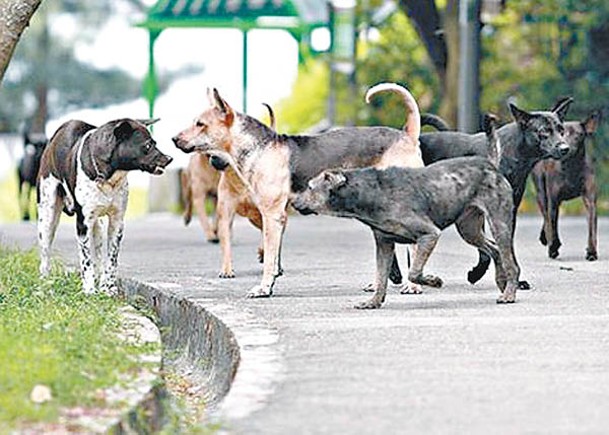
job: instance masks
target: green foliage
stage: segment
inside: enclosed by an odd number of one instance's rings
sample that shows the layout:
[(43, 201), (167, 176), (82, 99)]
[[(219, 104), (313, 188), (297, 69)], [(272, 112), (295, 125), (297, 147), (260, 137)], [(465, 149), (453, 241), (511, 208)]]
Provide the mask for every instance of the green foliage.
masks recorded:
[[(52, 274), (48, 280), (40, 280), (38, 276), (38, 257), (34, 250), (24, 252), (0, 248), (0, 432), (8, 432), (19, 425), (42, 421), (56, 421), (61, 407), (104, 405), (95, 394), (96, 390), (114, 385), (119, 381), (119, 375), (134, 371), (138, 364), (133, 356), (140, 351), (146, 352), (150, 349), (125, 344), (117, 335), (121, 325), (118, 301), (103, 295), (83, 295), (77, 273), (68, 273), (59, 264), (54, 264)], [(29, 398), (30, 392), (37, 383), (51, 388), (52, 400), (41, 404), (32, 403)]]

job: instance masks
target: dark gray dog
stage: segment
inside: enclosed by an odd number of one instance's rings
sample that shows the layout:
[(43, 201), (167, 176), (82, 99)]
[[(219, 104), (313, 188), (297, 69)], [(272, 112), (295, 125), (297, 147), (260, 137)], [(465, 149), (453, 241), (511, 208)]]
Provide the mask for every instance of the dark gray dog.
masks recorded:
[(48, 139), (45, 134), (31, 134), (26, 131), (23, 136), (24, 142), (24, 154), (18, 164), (17, 175), (18, 173), (18, 186), (20, 215), (22, 220), (26, 221), (30, 221), (30, 199), (32, 191), (35, 189), (38, 172), (43, 151), (48, 141)]
[[(513, 104), (508, 105), (515, 121), (501, 127), (497, 131), (501, 145), (499, 160), (499, 170), (512, 186), (514, 207), (511, 218), (515, 227), (516, 214), (525, 190), (527, 177), (536, 163), (545, 158), (559, 159), (564, 158), (569, 152), (570, 148), (565, 136), (564, 118), (573, 98), (563, 98), (549, 111), (540, 111), (528, 112), (520, 109)], [(426, 165), (449, 158), (467, 156), (488, 156), (489, 145), (485, 133), (469, 134), (452, 131), (421, 133), (420, 144), (423, 160)], [(490, 258), (483, 251), (479, 251), (479, 262), (468, 274), (468, 281), (473, 284), (483, 277), (490, 263)], [(427, 124), (432, 125), (441, 130), (445, 130), (448, 126), (437, 117), (423, 119)], [(520, 281), (521, 288), (531, 288), (527, 281)], [(393, 268), (399, 269), (395, 258)]]
[[(38, 179), (38, 236), (40, 247), (40, 274), (45, 277), (50, 271), (50, 250), (62, 210), (69, 215), (76, 215), (76, 228), (84, 293), (94, 293), (97, 282), (100, 277), (99, 288), (110, 294), (117, 292), (116, 279), (118, 256), (123, 233), (124, 220), (128, 199), (128, 187), (127, 172), (133, 170), (142, 170), (159, 176), (173, 159), (159, 151), (146, 126), (155, 120), (138, 121), (130, 119), (119, 119), (97, 127), (81, 121), (73, 120), (62, 124), (52, 137), (43, 154)], [(107, 227), (106, 257), (102, 263), (103, 240), (102, 224), (100, 217), (108, 217)], [(103, 265), (103, 276), (99, 276)]]
[[(408, 278), (415, 283), (438, 287), (443, 283), (438, 277), (423, 274), (423, 268), (436, 244), (443, 229), (454, 223), (463, 239), (487, 254), (494, 260), (496, 267), (496, 283), (502, 293), (497, 303), (514, 303), (518, 285), (519, 269), (513, 250), (513, 209), (512, 190), (507, 180), (499, 173), (491, 160), (486, 157), (460, 157), (435, 163), (423, 168), (391, 168), (384, 170), (370, 168), (354, 170), (338, 170), (326, 171), (310, 181), (306, 190), (294, 197), (292, 204), (302, 214), (323, 214), (356, 219), (371, 227), (376, 243), (377, 270), (374, 297), (355, 308), (379, 308), (385, 299), (387, 282), (396, 243), (416, 243), (417, 247)], [(473, 216), (486, 216), (496, 244), (485, 238), (481, 226), (471, 224)], [(496, 139), (491, 127), (490, 137)]]
[(588, 239), (585, 259), (592, 261), (597, 260), (598, 256), (597, 243), (597, 214), (596, 207), (597, 193), (594, 164), (591, 157), (586, 151), (586, 139), (592, 136), (597, 129), (601, 118), (601, 114), (598, 110), (582, 121), (571, 121), (565, 123), (567, 140), (572, 150), (567, 157), (560, 161), (552, 160), (544, 160), (540, 162), (533, 168), (532, 175), (537, 194), (537, 203), (544, 219), (544, 225), (541, 231), (540, 238), (541, 243), (548, 246), (548, 254), (550, 258), (557, 258), (561, 244), (558, 233), (558, 223), (559, 207), (561, 202), (582, 196), (584, 205), (587, 211), (588, 225)]

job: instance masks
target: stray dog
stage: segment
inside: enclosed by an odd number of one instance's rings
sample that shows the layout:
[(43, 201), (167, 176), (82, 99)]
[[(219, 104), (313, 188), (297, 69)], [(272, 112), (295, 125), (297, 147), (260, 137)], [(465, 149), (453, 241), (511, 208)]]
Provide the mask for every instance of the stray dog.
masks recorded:
[[(187, 170), (182, 172), (182, 189), (185, 206), (184, 220), (186, 225), (190, 222), (192, 211), (193, 202), (202, 226), (210, 242), (220, 242), (222, 262), (219, 278), (233, 278), (235, 274), (232, 264), (232, 253), (231, 249), (232, 227), (235, 214), (245, 217), (258, 229), (262, 231), (262, 216), (249, 195), (248, 191), (234, 171), (225, 160), (218, 156), (208, 156), (200, 151), (192, 154)], [(205, 198), (210, 196), (215, 200), (216, 219), (210, 224), (204, 205)], [(263, 103), (268, 110), (271, 129), (275, 130), (275, 118), (274, 113), (270, 105)], [(258, 249), (258, 259), (262, 264), (264, 256), (262, 244)]]
[[(356, 308), (367, 309), (379, 308), (385, 299), (388, 275), (394, 255), (395, 243), (416, 243), (417, 247), (409, 273), (409, 280), (422, 285), (441, 286), (441, 280), (434, 276), (423, 274), (423, 269), (443, 230), (454, 222), (462, 238), (468, 243), (489, 254), (494, 260), (496, 267), (496, 283), (501, 293), (497, 303), (514, 303), (518, 286), (519, 268), (513, 251), (512, 190), (508, 182), (487, 157), (462, 157), (446, 160), (421, 168), (390, 168), (383, 170), (372, 168), (325, 171), (309, 182), (307, 190), (295, 196), (291, 205), (303, 214), (324, 214), (341, 217), (355, 218), (372, 228), (376, 244), (377, 271), (375, 283), (375, 293), (371, 299), (357, 305)], [(470, 216), (480, 214), (486, 216), (496, 243), (486, 240), (480, 227), (469, 223)]]
[(192, 218), (193, 206), (199, 220), (207, 241), (211, 243), (218, 243), (217, 226), (217, 220), (211, 220), (206, 211), (206, 203), (207, 199), (211, 199), (216, 209), (218, 184), (220, 177), (220, 173), (214, 169), (209, 160), (209, 156), (199, 152), (191, 154), (187, 167), (180, 171), (181, 191), (182, 200), (184, 207), (183, 219), (185, 225), (189, 225)]
[(202, 151), (211, 155), (216, 154), (227, 156), (235, 166), (235, 171), (247, 188), (262, 217), (264, 257), (263, 280), (248, 292), (249, 297), (271, 297), (275, 279), (280, 273), (279, 261), (283, 234), (287, 223), (287, 209), (291, 193), (306, 189), (308, 181), (325, 169), (373, 166), (381, 168), (392, 166), (422, 166), (418, 141), (420, 130), (420, 115), (415, 99), (404, 87), (394, 84), (380, 84), (370, 89), (367, 94), (368, 99), (377, 92), (388, 91), (400, 94), (409, 110), (404, 131), (386, 127), (345, 127), (314, 135), (288, 135), (278, 134), (252, 117), (234, 111), (215, 89), (209, 97), (211, 107), (196, 118), (194, 125), (178, 133), (173, 139), (176, 146), (184, 152)]
[(30, 202), (31, 192), (35, 187), (41, 159), (43, 151), (48, 141), (47, 137), (43, 134), (30, 134), (25, 131), (23, 136), (24, 142), (24, 154), (18, 164), (17, 174), (18, 176), (18, 196), (19, 200), (20, 216), (23, 221), (30, 221)]
[(585, 260), (594, 261), (598, 259), (597, 244), (597, 214), (596, 207), (597, 193), (594, 164), (591, 157), (586, 152), (586, 139), (596, 132), (601, 118), (600, 112), (595, 112), (582, 122), (574, 121), (565, 123), (567, 141), (571, 147), (572, 151), (567, 157), (561, 160), (544, 160), (540, 162), (533, 168), (532, 176), (536, 190), (537, 202), (544, 221), (539, 240), (544, 245), (548, 246), (548, 254), (550, 258), (557, 258), (561, 244), (558, 233), (558, 223), (559, 207), (561, 202), (576, 198), (581, 196), (587, 212), (588, 228), (588, 239)]
[[(173, 159), (160, 152), (146, 127), (157, 120), (136, 121), (131, 119), (118, 119), (97, 127), (78, 120), (72, 120), (62, 124), (52, 137), (42, 156), (37, 188), (38, 208), (38, 236), (40, 248), (40, 274), (45, 277), (50, 271), (50, 250), (62, 210), (69, 215), (76, 215), (76, 231), (79, 248), (80, 266), (84, 293), (94, 292), (103, 265), (104, 269), (98, 287), (109, 295), (117, 292), (116, 277), (120, 244), (123, 236), (124, 220), (128, 199), (128, 189), (127, 172), (133, 170), (142, 170), (159, 176)], [(103, 239), (101, 217), (108, 216), (107, 228), (106, 259), (102, 265)]]
[[(498, 128), (497, 134), (500, 141), (499, 170), (512, 186), (514, 209), (512, 215), (513, 226), (515, 227), (516, 215), (526, 187), (526, 180), (534, 165), (541, 160), (546, 158), (561, 159), (569, 153), (570, 147), (566, 140), (563, 120), (573, 99), (564, 97), (549, 111), (526, 112), (513, 104), (508, 105), (515, 121)], [(469, 134), (452, 131), (421, 133), (420, 143), (423, 160), (426, 165), (446, 159), (465, 156), (487, 156), (489, 151), (488, 141), (485, 133)], [(483, 277), (490, 263), (490, 257), (479, 250), (479, 262), (468, 274), (468, 281), (473, 284)], [(429, 121), (429, 125), (440, 125), (439, 130), (445, 130), (448, 126), (437, 117)], [(531, 288), (527, 281), (520, 281), (521, 288)], [(395, 258), (393, 268), (399, 268)], [(478, 224), (483, 225), (483, 218)]]

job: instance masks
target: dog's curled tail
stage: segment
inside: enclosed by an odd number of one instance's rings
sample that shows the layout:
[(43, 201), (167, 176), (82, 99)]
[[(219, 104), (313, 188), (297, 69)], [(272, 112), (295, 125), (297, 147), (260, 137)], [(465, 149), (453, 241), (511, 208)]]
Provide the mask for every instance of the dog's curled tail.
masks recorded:
[(267, 109), (269, 117), (269, 126), (272, 130), (276, 130), (276, 124), (274, 112), (272, 108), (269, 104), (265, 103), (262, 103)]
[(451, 129), (447, 122), (444, 119), (437, 115), (429, 113), (422, 113), (421, 116), (421, 125), (422, 127), (426, 125), (433, 127), (439, 131), (450, 131)]
[(394, 92), (401, 95), (408, 110), (408, 113), (404, 127), (404, 129), (414, 142), (418, 143), (421, 127), (421, 120), (420, 113), (417, 102), (410, 92), (404, 87), (395, 83), (380, 83), (368, 89), (365, 98), (366, 103), (370, 103), (372, 97), (377, 94), (386, 91)]
[(499, 118), (493, 114), (488, 113), (484, 115), (483, 123), (484, 129), (487, 137), (488, 153), (489, 160), (497, 169), (499, 165), (500, 148), (501, 146), (497, 131), (497, 127)]

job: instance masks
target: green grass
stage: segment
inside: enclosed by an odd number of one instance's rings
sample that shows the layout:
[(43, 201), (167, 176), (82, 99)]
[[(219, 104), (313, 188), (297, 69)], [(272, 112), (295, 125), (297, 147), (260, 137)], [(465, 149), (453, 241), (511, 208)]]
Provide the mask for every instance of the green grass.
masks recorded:
[[(6, 176), (0, 180), (0, 222), (17, 222), (20, 218), (18, 196), (18, 183), (16, 174), (14, 170), (10, 170)], [(130, 189), (126, 218), (129, 219), (139, 217), (148, 212), (147, 189), (140, 187), (131, 186)], [(36, 208), (36, 199), (35, 190), (33, 190), (30, 200), (30, 213), (33, 213)], [(68, 215), (62, 214), (62, 219), (69, 219)]]
[[(137, 347), (123, 343), (117, 335), (121, 325), (120, 302), (104, 295), (83, 295), (80, 280), (76, 273), (68, 272), (59, 264), (55, 263), (50, 277), (45, 280), (38, 279), (38, 256), (34, 250), (23, 252), (0, 246), (0, 434), (22, 426), (37, 422), (52, 422), (57, 420), (61, 408), (77, 406), (92, 407), (104, 407), (103, 399), (94, 393), (100, 389), (116, 385), (120, 375), (135, 371), (138, 365), (134, 357), (137, 353), (150, 352), (150, 345)], [(29, 395), (37, 383), (51, 388), (52, 400), (41, 404), (31, 403)]]

